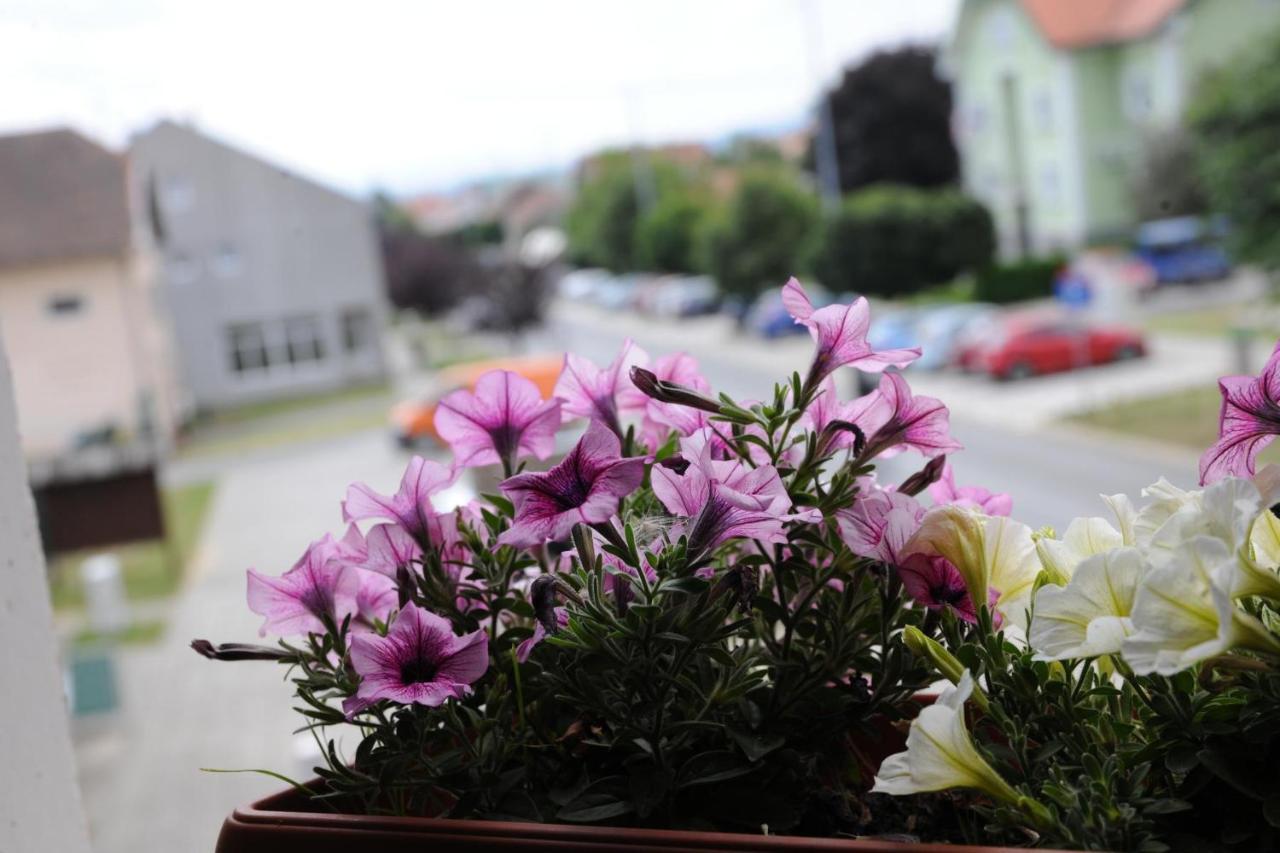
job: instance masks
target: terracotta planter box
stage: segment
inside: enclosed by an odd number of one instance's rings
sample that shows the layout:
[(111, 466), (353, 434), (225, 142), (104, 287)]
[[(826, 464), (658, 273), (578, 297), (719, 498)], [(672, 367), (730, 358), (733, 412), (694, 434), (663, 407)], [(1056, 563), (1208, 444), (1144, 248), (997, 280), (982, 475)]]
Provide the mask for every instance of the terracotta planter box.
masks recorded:
[(412, 853), (449, 851), (528, 850), (557, 851), (745, 851), (853, 851), (857, 853), (1014, 853), (1011, 849), (994, 847), (896, 843), (888, 841), (829, 839), (533, 823), (351, 815), (316, 811), (300, 792), (290, 789), (236, 810), (224, 823), (215, 853), (349, 853), (354, 850), (370, 850), (379, 853)]

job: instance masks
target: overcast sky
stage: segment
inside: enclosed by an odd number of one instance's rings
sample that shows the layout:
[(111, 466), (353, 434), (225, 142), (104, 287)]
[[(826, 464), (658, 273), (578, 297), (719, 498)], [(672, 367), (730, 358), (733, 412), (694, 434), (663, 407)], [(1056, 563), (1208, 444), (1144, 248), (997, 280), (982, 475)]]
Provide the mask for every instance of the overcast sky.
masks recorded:
[(0, 8), (0, 133), (67, 123), (112, 145), (123, 145), (129, 133), (163, 116), (192, 121), (203, 130), (312, 176), (357, 193), (381, 185), (401, 193), (454, 185), (469, 179), (562, 166), (607, 143), (716, 139), (735, 130), (795, 126), (812, 103), (819, 80), (831, 81), (841, 66), (877, 47), (940, 38), (951, 25), (957, 0), (535, 0), (459, 0), (455, 2), (368, 0), (330, 4), (311, 0), (102, 0), (96, 3), (59, 0), (6, 0)]

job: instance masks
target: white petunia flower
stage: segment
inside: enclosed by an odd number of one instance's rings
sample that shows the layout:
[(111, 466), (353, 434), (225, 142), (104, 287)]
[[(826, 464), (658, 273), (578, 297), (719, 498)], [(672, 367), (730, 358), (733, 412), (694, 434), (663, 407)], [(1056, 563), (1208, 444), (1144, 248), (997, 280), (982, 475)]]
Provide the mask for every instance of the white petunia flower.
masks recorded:
[(879, 768), (872, 791), (898, 796), (956, 788), (975, 788), (1005, 802), (1018, 803), (1019, 795), (976, 750), (965, 723), (964, 705), (974, 687), (971, 674), (966, 670), (956, 686), (945, 689), (934, 704), (923, 709), (911, 724), (906, 751), (889, 756)]
[(1137, 589), (1147, 567), (1139, 550), (1132, 547), (1119, 547), (1083, 559), (1066, 586), (1044, 586), (1036, 593), (1034, 612), (1029, 634), (1029, 644), (1040, 660), (1058, 660), (1094, 657), (1119, 653), (1125, 638), (1133, 630), (1130, 618)]
[(1248, 648), (1278, 654), (1280, 646), (1259, 621), (1235, 607), (1226, 585), (1234, 575), (1237, 559), (1222, 539), (1201, 535), (1194, 537), (1166, 564), (1149, 572), (1144, 578), (1135, 597), (1131, 615), (1134, 631), (1123, 643), (1123, 657), (1137, 673), (1171, 675), (1201, 661), (1236, 648)]
[(1122, 534), (1103, 518), (1075, 518), (1069, 525), (1061, 539), (1042, 537), (1036, 541), (1037, 553), (1044, 569), (1055, 583), (1065, 585), (1072, 577), (1078, 566), (1089, 557), (1117, 548), (1125, 544)]

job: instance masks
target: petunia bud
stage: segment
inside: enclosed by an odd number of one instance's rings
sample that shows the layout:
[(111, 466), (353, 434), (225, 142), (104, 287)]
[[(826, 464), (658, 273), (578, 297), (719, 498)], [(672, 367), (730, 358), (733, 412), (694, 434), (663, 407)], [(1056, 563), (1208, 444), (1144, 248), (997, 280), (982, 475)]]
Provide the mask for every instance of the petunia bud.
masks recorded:
[(196, 639), (191, 642), (191, 648), (203, 657), (214, 660), (230, 661), (249, 660), (263, 660), (290, 661), (296, 659), (296, 654), (281, 649), (250, 644), (230, 643), (215, 645), (208, 640)]
[(716, 414), (721, 413), (721, 403), (689, 387), (659, 379), (654, 372), (638, 366), (632, 366), (630, 373), (632, 383), (645, 395), (659, 402), (685, 406)]
[(658, 461), (657, 464), (667, 469), (671, 470), (678, 475), (682, 475), (687, 471), (691, 464), (691, 462), (680, 454), (676, 454)]
[[(954, 684), (958, 684), (966, 671), (964, 665), (939, 643), (926, 635), (914, 626), (907, 626), (902, 634), (904, 643), (913, 654), (929, 662), (937, 672)], [(970, 698), (985, 713), (989, 706), (987, 698), (980, 688), (975, 686)]]
[(817, 455), (825, 456), (828, 450), (837, 437), (844, 432), (851, 432), (855, 438), (851, 450), (856, 457), (866, 446), (866, 436), (863, 430), (856, 424), (850, 421), (842, 420), (833, 420), (824, 427), (819, 435)]
[(921, 493), (930, 485), (938, 481), (941, 475), (946, 462), (946, 455), (939, 455), (930, 459), (921, 470), (909, 476), (899, 487), (898, 492), (911, 496), (915, 496)]

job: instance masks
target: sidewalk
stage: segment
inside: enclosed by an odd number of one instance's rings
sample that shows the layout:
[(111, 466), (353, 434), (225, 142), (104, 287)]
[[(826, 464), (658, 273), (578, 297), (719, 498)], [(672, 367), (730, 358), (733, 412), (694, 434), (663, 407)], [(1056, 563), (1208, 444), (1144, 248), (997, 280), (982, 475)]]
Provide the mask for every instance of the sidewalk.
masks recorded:
[(394, 490), (405, 462), (380, 429), (224, 468), (189, 581), (173, 604), (166, 636), (153, 647), (120, 650), (117, 659), (123, 707), (110, 719), (77, 719), (75, 729), (82, 787), (97, 853), (138, 853), (211, 850), (223, 819), (234, 807), (282, 787), (282, 782), (255, 774), (209, 774), (199, 768), (266, 768), (300, 780), (309, 777), (316, 747), (309, 736), (291, 734), (301, 720), (291, 709), (291, 687), (284, 679), (284, 668), (265, 662), (221, 663), (201, 659), (187, 647), (196, 636), (216, 641), (257, 641), (259, 620), (245, 605), (245, 569), (251, 566), (275, 575), (289, 568), (310, 541), (328, 531), (341, 532), (340, 501), (349, 482), (363, 479), (378, 489)]

